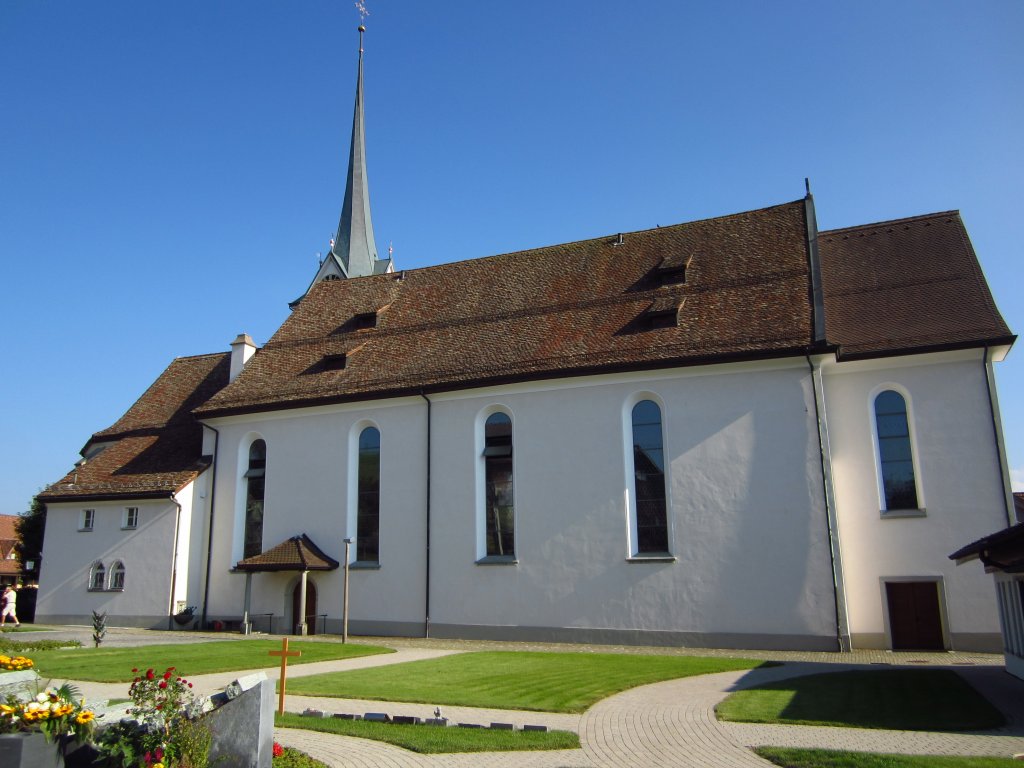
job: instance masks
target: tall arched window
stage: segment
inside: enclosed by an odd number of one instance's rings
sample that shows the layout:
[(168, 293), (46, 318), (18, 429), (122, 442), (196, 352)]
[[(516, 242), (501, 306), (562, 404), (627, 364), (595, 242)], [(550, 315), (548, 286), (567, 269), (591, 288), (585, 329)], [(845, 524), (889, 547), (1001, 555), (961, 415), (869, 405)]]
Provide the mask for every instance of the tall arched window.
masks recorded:
[(110, 583), (109, 588), (112, 590), (123, 590), (125, 585), (125, 567), (121, 561), (116, 561), (112, 566), (110, 572)]
[(89, 590), (104, 590), (106, 585), (106, 570), (102, 562), (97, 561), (92, 564), (90, 573), (89, 586)]
[(247, 470), (244, 475), (246, 482), (246, 493), (243, 559), (260, 554), (262, 550), (266, 459), (266, 443), (260, 438), (250, 446)]
[(633, 481), (635, 505), (634, 518), (631, 522), (635, 525), (635, 554), (660, 554), (669, 552), (664, 458), (661, 409), (653, 400), (642, 400), (632, 408)]
[(512, 423), (508, 414), (497, 412), (487, 417), (484, 428), (484, 441), (485, 501), (484, 505), (486, 556), (515, 557), (515, 530), (513, 494)]
[(362, 562), (379, 562), (380, 464), (380, 431), (374, 427), (367, 427), (360, 432), (358, 450), (358, 491), (356, 541), (356, 560)]
[(879, 461), (886, 510), (913, 510), (919, 508), (906, 401), (900, 393), (893, 390), (885, 390), (877, 395), (874, 402)]

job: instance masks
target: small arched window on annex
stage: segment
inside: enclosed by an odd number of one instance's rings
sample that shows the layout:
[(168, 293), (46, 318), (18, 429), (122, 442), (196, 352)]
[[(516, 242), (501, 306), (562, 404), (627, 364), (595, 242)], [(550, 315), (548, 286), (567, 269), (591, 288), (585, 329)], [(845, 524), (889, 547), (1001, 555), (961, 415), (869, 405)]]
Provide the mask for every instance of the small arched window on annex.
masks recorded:
[(265, 507), (267, 452), (266, 442), (261, 438), (256, 438), (250, 443), (246, 456), (245, 470), (242, 476), (242, 490), (243, 494), (242, 523), (243, 536), (242, 557), (247, 558), (260, 554), (262, 550)]
[(106, 569), (101, 561), (95, 561), (90, 568), (90, 572), (88, 586), (88, 591), (103, 591), (106, 587)]
[(502, 406), (492, 406), (480, 412), (477, 419), (475, 444), (477, 449), (477, 564), (516, 564), (514, 488), (513, 427), (511, 412)]
[(898, 385), (886, 384), (873, 391), (871, 397), (872, 428), (881, 514), (885, 517), (923, 516), (925, 512), (918, 480), (919, 475), (914, 448), (914, 432), (909, 393)]
[(115, 561), (110, 568), (109, 581), (109, 589), (115, 591), (123, 591), (125, 586), (125, 580), (126, 570), (124, 564), (120, 561)]
[(349, 494), (348, 531), (354, 531), (355, 546), (353, 567), (368, 568), (380, 567), (380, 494), (381, 472), (381, 432), (378, 425), (370, 421), (359, 421), (351, 430), (349, 440)]
[(637, 393), (626, 401), (623, 411), (624, 455), (626, 487), (629, 554), (629, 561), (670, 561), (675, 559), (671, 552), (671, 529), (668, 512), (670, 508), (666, 478), (667, 461), (665, 448), (664, 411), (660, 398), (650, 393)]

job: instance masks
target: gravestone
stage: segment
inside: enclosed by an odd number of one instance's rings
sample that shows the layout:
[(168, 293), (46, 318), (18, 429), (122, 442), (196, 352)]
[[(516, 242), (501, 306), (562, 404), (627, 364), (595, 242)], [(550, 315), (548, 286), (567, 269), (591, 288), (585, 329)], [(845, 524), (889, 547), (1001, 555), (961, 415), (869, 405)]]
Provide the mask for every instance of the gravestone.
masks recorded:
[(213, 736), (210, 752), (210, 764), (223, 768), (271, 768), (273, 747), (274, 703), (274, 685), (263, 672), (237, 679), (220, 694), (214, 697), (219, 705), (205, 719)]
[(12, 671), (0, 673), (0, 702), (6, 702), (8, 698), (12, 697), (20, 701), (27, 701), (35, 696), (39, 678), (38, 672), (31, 670)]

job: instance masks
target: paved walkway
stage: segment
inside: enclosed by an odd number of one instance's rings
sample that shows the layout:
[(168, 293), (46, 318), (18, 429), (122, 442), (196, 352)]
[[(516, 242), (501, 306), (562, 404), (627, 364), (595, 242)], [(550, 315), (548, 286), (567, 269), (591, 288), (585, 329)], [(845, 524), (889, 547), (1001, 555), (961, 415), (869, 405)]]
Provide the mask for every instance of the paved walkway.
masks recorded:
[[(422, 768), (608, 768), (695, 766), (714, 768), (764, 768), (770, 764), (756, 756), (749, 748), (763, 745), (811, 747), (911, 754), (1011, 755), (1024, 752), (1024, 683), (1003, 671), (1001, 657), (985, 654), (942, 653), (898, 654), (882, 651), (860, 651), (849, 654), (580, 646), (363, 638), (359, 640), (397, 648), (397, 653), (344, 660), (289, 666), (289, 677), (384, 665), (480, 649), (553, 650), (690, 655), (740, 656), (779, 660), (782, 666), (672, 680), (632, 689), (602, 700), (582, 715), (570, 715), (444, 706), (441, 713), (454, 722), (534, 724), (578, 732), (582, 749), (561, 751), (420, 755), (379, 742), (294, 729), (275, 729), (277, 741), (306, 752), (335, 768), (405, 767)], [(797, 726), (777, 726), (718, 722), (713, 707), (732, 691), (769, 681), (824, 671), (881, 666), (941, 666), (955, 669), (1007, 715), (1008, 725), (996, 731), (973, 734), (936, 733)], [(287, 710), (300, 712), (307, 708), (359, 714), (372, 711), (432, 717), (433, 706), (359, 700), (288, 696)], [(78, 683), (92, 700), (126, 696), (127, 684)], [(212, 693), (245, 672), (190, 677), (198, 690)], [(131, 645), (164, 641), (150, 633), (121, 630), (110, 645)], [(277, 678), (277, 668), (263, 670), (272, 680)], [(198, 633), (175, 633), (195, 642)], [(220, 634), (216, 639), (238, 639)]]

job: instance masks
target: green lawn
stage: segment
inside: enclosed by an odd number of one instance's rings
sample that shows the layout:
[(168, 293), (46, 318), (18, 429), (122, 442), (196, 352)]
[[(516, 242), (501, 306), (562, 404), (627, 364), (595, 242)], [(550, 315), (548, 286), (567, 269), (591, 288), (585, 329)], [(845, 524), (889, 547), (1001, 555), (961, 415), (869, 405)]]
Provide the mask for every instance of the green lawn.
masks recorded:
[(942, 756), (915, 756), (800, 749), (763, 747), (753, 750), (760, 756), (783, 768), (1016, 768), (1022, 764), (1010, 758)]
[(427, 754), (445, 753), (577, 749), (580, 745), (577, 734), (564, 731), (532, 732), (417, 725), (400, 725), (375, 722), (344, 720), (337, 718), (312, 718), (287, 713), (275, 716), (275, 726), (312, 730), (385, 742), (415, 752)]
[[(47, 678), (108, 682), (123, 682), (133, 680), (132, 668), (146, 669), (150, 667), (160, 672), (173, 665), (179, 674), (187, 677), (205, 673), (234, 671), (279, 666), (279, 658), (267, 655), (270, 650), (281, 650), (281, 640), (261, 640), (219, 641), (189, 644), (150, 645), (131, 648), (89, 648), (37, 651), (30, 654), (40, 675)], [(289, 658), (289, 665), (394, 652), (389, 649), (368, 645), (300, 641), (290, 643), (289, 651), (302, 651), (302, 656)]]
[(744, 659), (608, 654), (518, 652), (479, 652), (461, 654), (385, 667), (296, 678), (288, 683), (288, 692), (293, 694), (513, 709), (574, 713), (582, 712), (599, 700), (628, 688), (669, 679), (726, 671), (748, 669), (758, 666), (762, 662)]
[(939, 731), (986, 730), (1005, 724), (1002, 714), (953, 671), (934, 669), (889, 669), (818, 674), (798, 677), (733, 693), (715, 708), (720, 719), (747, 722), (838, 726), (843, 727)]

